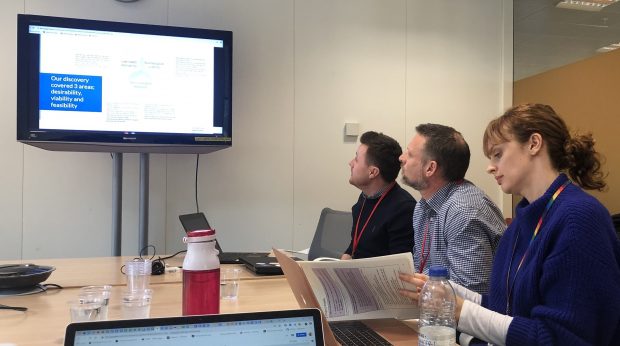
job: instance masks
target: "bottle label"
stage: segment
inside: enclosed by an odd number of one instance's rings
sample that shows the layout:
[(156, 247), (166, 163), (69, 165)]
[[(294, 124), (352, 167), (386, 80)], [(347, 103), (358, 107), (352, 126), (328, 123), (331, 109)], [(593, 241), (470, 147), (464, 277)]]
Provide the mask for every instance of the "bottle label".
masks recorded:
[(451, 346), (455, 345), (456, 341), (456, 333), (455, 329), (445, 326), (425, 326), (420, 328), (418, 340), (418, 346)]

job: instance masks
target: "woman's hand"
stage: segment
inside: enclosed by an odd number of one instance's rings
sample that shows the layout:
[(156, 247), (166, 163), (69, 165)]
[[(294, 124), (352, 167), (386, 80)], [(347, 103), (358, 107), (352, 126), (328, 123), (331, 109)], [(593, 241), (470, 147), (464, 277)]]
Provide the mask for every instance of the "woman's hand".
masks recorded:
[(424, 274), (414, 273), (415, 274), (400, 273), (399, 276), (400, 280), (413, 284), (416, 287), (415, 290), (403, 289), (399, 290), (400, 294), (409, 298), (417, 303), (421, 292), (422, 288), (428, 279), (428, 276)]

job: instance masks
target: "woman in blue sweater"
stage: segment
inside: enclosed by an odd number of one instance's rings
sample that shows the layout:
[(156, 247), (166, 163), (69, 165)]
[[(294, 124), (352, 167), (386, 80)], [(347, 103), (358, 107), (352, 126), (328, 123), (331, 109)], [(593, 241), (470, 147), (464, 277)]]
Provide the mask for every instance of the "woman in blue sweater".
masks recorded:
[[(516, 217), (502, 237), (494, 260), (489, 294), (481, 296), (454, 284), (457, 295), (456, 317), (458, 330), (493, 344), (518, 345), (620, 345), (620, 246), (609, 213), (596, 199), (584, 192), (581, 188), (600, 190), (605, 188), (598, 155), (594, 149), (594, 141), (591, 135), (571, 136), (565, 123), (549, 105), (527, 104), (511, 108), (505, 114), (489, 123), (485, 132), (483, 142), (485, 155), (490, 158), (489, 171), (505, 193), (523, 195), (523, 199), (516, 208)], [(404, 295), (416, 300), (427, 277), (419, 274), (402, 274), (400, 278), (416, 285), (419, 291), (402, 291)]]

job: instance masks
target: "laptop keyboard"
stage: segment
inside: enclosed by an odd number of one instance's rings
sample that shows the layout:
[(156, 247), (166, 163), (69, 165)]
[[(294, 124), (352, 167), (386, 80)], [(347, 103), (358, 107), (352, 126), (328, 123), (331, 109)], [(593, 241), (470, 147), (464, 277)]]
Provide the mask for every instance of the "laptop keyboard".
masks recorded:
[(330, 322), (329, 324), (338, 342), (339, 342), (344, 346), (354, 346), (361, 345), (359, 346), (376, 345), (393, 345), (388, 342), (378, 334), (363, 323), (359, 321), (338, 321), (336, 322)]

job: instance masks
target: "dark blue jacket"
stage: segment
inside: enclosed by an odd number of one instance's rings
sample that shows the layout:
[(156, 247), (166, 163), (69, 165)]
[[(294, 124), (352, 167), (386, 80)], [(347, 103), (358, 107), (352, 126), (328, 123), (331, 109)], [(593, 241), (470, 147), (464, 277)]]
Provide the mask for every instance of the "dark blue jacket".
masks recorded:
[[(358, 258), (374, 257), (413, 251), (413, 225), (412, 218), (416, 200), (396, 183), (377, 208), (368, 223), (353, 257)], [(361, 193), (358, 201), (352, 208), (353, 222), (351, 236), (353, 238), (357, 221), (361, 211), (361, 216), (359, 220), (359, 232), (379, 199), (368, 199), (364, 202), (364, 197)], [(353, 240), (344, 252), (351, 255)], [(362, 211), (362, 203), (364, 206)]]
[(556, 200), (544, 219), (538, 235), (533, 241), (522, 266), (515, 277), (515, 271), (530, 242), (534, 229), (550, 197), (568, 178), (562, 174), (554, 182), (543, 196), (531, 204), (525, 199), (518, 204), (514, 221), (506, 231), (500, 242), (492, 271), (490, 293), (484, 297), (481, 305), (506, 315), (507, 299), (507, 274), (510, 269), (510, 285), (515, 280), (512, 292), (512, 312), (513, 320), (509, 327), (506, 345), (620, 345), (620, 244), (616, 236), (609, 213), (597, 200), (573, 184), (569, 184)]

